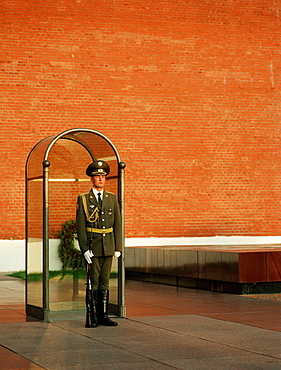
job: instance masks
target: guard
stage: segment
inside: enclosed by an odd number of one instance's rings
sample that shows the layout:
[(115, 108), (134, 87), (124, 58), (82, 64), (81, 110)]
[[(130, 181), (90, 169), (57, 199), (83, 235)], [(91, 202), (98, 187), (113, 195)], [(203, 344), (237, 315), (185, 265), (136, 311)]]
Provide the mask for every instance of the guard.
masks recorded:
[(121, 254), (122, 242), (122, 234), (120, 210), (118, 202), (115, 194), (108, 192), (104, 189), (106, 178), (110, 172), (110, 168), (107, 162), (99, 160), (90, 164), (86, 170), (86, 174), (90, 177), (92, 184), (92, 188), (88, 193), (78, 196), (76, 218), (76, 223), (79, 246), (83, 254), (88, 265), (91, 265), (92, 274), (91, 285), (93, 301), (94, 317), (91, 327), (95, 327), (99, 325), (112, 326), (117, 326), (117, 323), (113, 321), (108, 317), (109, 283), (110, 274), (113, 256), (118, 258)]

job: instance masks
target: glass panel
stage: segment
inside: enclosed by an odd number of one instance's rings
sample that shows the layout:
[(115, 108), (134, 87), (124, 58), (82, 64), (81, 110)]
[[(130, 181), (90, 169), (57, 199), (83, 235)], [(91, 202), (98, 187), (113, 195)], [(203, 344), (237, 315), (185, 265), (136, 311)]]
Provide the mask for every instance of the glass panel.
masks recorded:
[[(117, 181), (118, 171), (116, 158), (111, 147), (102, 139), (98, 136), (87, 133), (78, 138), (71, 134), (69, 139), (62, 138), (57, 141), (52, 147), (49, 153), (48, 158), (51, 164), (49, 168), (49, 235), (50, 239), (57, 239), (57, 246), (60, 242), (58, 236), (63, 224), (68, 221), (75, 220), (76, 214), (76, 203), (78, 195), (88, 192), (92, 186), (90, 179), (85, 172), (88, 165), (94, 160), (101, 158), (108, 161), (111, 171), (106, 183), (106, 190), (113, 192), (117, 195), (118, 185)], [(72, 270), (72, 274), (62, 275), (50, 279), (50, 310), (52, 311), (85, 309), (85, 278), (81, 277), (81, 273)], [(117, 305), (118, 303), (118, 275), (117, 264), (114, 262), (110, 284), (111, 288), (110, 295), (110, 302)], [(76, 241), (77, 249), (77, 253), (81, 253)], [(92, 157), (85, 147), (91, 151)], [(72, 141), (79, 139), (79, 143)], [(91, 140), (86, 136), (91, 135)], [(71, 251), (72, 255), (76, 252)]]
[(113, 260), (111, 272), (111, 277), (109, 283), (109, 288), (110, 292), (109, 301), (111, 304), (118, 305), (118, 260), (117, 258), (113, 258)]
[(27, 210), (28, 214), (28, 226), (27, 253), (27, 288), (26, 290), (27, 304), (39, 307), (43, 307), (42, 294), (43, 284), (42, 280), (43, 264), (43, 245), (42, 234), (43, 236), (42, 227), (43, 223), (42, 221), (43, 213), (42, 208), (43, 202), (42, 198), (43, 190), (43, 183), (42, 179), (37, 179), (28, 181), (28, 206)]
[(28, 159), (27, 168), (27, 177), (28, 179), (37, 178), (42, 178), (42, 163), (44, 159), (44, 156), (48, 146), (54, 138), (54, 136), (45, 139), (38, 143), (33, 149)]

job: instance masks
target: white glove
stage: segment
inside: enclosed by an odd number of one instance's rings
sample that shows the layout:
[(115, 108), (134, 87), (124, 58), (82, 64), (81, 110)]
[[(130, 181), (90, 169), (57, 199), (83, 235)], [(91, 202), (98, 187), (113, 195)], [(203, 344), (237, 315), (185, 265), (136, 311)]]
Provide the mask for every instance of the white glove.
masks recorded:
[(119, 258), (121, 254), (121, 252), (119, 251), (115, 251), (114, 253), (114, 257), (117, 258)]
[(92, 251), (93, 250), (87, 250), (84, 254), (84, 256), (88, 264), (91, 264), (92, 262), (91, 257), (94, 257), (94, 255)]

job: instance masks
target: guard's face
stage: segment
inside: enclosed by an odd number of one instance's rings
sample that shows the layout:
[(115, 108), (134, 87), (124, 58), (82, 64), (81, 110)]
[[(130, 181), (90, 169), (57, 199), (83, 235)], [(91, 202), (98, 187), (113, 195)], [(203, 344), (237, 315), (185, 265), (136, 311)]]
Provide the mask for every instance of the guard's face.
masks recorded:
[(98, 175), (91, 177), (91, 181), (92, 183), (94, 188), (98, 190), (102, 190), (104, 187), (106, 179), (105, 175)]

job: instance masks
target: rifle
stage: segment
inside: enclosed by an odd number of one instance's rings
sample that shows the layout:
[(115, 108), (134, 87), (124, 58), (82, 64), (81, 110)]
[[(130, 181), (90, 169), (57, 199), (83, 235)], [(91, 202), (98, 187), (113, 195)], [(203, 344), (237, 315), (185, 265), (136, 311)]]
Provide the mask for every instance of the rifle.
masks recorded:
[(86, 291), (86, 295), (85, 299), (86, 305), (86, 320), (85, 327), (88, 328), (97, 326), (97, 322), (95, 310), (94, 305), (94, 301), (92, 287), (92, 280), (91, 282), (92, 276), (92, 265), (87, 263), (87, 272)]
[[(86, 301), (86, 320), (85, 327), (88, 328), (92, 327), (96, 327), (98, 326), (97, 319), (96, 304), (92, 289), (92, 264), (87, 263), (87, 267), (86, 272), (87, 270), (86, 292), (85, 303)], [(97, 208), (93, 211), (92, 215), (89, 215), (87, 220), (91, 222), (91, 227), (93, 227), (93, 224), (96, 223), (98, 216), (98, 207), (95, 207)], [(93, 238), (92, 231), (91, 234), (90, 245), (89, 250), (92, 250)], [(83, 200), (84, 202), (84, 208), (85, 206), (85, 200)]]

